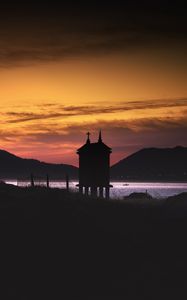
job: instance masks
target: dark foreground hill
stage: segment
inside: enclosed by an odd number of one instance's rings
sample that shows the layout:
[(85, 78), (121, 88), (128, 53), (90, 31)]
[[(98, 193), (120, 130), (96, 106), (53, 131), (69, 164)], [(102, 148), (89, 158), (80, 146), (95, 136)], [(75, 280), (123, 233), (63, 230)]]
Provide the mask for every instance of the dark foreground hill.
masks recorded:
[(31, 159), (24, 159), (16, 156), (8, 152), (0, 150), (0, 178), (7, 178), (11, 179), (20, 178), (29, 178), (31, 173), (39, 177), (46, 177), (46, 173), (47, 174), (49, 175), (51, 179), (64, 179), (66, 174), (67, 174), (72, 178), (77, 178), (78, 174), (78, 169), (75, 167), (70, 165), (62, 164), (52, 164), (41, 162), (37, 160)]
[(1, 226), (1, 272), (3, 276), (1, 283), (1, 294), (4, 288), (7, 296), (2, 299), (123, 299), (184, 299), (187, 294), (187, 246), (186, 239), (187, 217), (187, 194), (183, 194), (161, 201), (156, 201), (152, 199), (142, 201), (116, 201), (96, 200), (69, 193), (63, 190), (40, 188), (29, 188), (23, 189), (1, 184), (0, 189), (0, 214)]
[(153, 180), (164, 181), (187, 181), (187, 148), (178, 146), (179, 147), (162, 149), (155, 148), (143, 149), (137, 152), (122, 160), (113, 166), (111, 168), (111, 175), (112, 179), (119, 180), (136, 180), (149, 181)]

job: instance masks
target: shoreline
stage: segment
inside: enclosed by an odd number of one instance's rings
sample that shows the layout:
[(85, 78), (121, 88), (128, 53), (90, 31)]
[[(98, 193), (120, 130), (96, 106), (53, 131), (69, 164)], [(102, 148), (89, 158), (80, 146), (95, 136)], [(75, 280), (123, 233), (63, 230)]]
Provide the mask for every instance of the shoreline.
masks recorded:
[[(161, 181), (157, 180), (112, 180), (109, 182), (114, 183), (186, 183), (187, 185), (187, 181), (179, 180), (165, 180)], [(0, 182), (13, 181), (17, 182), (19, 180), (24, 182), (28, 182), (31, 180), (23, 180), (12, 178), (2, 178), (1, 177)], [(51, 182), (61, 182), (65, 183), (66, 181), (63, 179), (51, 179)], [(78, 179), (69, 178), (71, 182), (77, 182), (78, 184)], [(42, 178), (41, 180), (44, 181), (46, 180)], [(40, 180), (39, 178), (38, 180)]]

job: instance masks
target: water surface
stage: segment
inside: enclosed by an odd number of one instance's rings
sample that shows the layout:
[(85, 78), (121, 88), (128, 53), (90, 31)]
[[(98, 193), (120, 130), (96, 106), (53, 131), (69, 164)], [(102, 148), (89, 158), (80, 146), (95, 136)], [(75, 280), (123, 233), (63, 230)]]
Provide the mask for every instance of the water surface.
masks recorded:
[[(187, 192), (187, 183), (171, 183), (149, 182), (112, 182), (110, 183), (114, 186), (111, 189), (111, 193), (110, 191), (111, 198), (115, 198), (122, 199), (123, 197), (128, 195), (134, 192), (146, 192), (153, 196), (153, 197), (160, 198), (165, 198), (169, 196), (175, 195), (183, 192)], [(53, 188), (65, 188), (67, 184), (63, 181), (53, 181), (51, 182), (50, 183), (50, 187)], [(22, 186), (28, 186), (31, 184), (28, 182), (19, 182), (18, 184), (16, 180), (6, 180), (6, 183)], [(78, 191), (78, 188), (76, 186), (77, 182), (75, 181), (71, 181), (70, 184), (70, 189), (73, 191)], [(38, 182), (39, 185), (45, 185), (45, 183), (43, 182)]]

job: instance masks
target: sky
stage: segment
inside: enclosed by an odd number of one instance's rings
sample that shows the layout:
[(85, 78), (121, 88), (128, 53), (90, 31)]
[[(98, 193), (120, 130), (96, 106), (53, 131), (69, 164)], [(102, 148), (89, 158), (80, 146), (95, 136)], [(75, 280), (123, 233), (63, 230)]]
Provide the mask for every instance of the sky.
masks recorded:
[(66, 2), (44, 1), (29, 1), (11, 1), (1, 2), (0, 9), (0, 148), (26, 158), (34, 158), (48, 162), (78, 165), (78, 158), (75, 151), (85, 142), (87, 132), (91, 132), (91, 141), (97, 141), (98, 131), (102, 129), (103, 141), (113, 149), (111, 160), (112, 164), (136, 151), (146, 147), (173, 147), (179, 145), (187, 146), (186, 132), (187, 126), (187, 30), (186, 17), (187, 13), (183, 3), (179, 1), (125, 1), (98, 2), (94, 1), (70, 1)]

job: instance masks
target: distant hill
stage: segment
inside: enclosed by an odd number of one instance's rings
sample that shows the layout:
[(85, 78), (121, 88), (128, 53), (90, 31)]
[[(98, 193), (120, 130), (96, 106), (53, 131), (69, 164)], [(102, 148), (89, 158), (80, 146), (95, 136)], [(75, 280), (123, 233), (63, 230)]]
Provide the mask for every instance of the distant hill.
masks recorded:
[[(111, 167), (111, 180), (126, 180), (149, 181), (187, 181), (187, 148), (179, 146), (179, 147), (162, 149), (154, 148), (143, 149), (135, 153), (120, 161)], [(0, 179), (4, 179), (29, 178), (32, 172), (37, 177), (45, 178), (47, 173), (51, 179), (64, 179), (67, 173), (71, 179), (78, 179), (78, 168), (74, 166), (65, 164), (51, 164), (32, 159), (24, 159), (16, 156), (6, 151), (0, 150)]]
[(172, 181), (187, 181), (187, 148), (179, 146), (173, 148), (167, 148), (163, 149), (153, 148), (143, 149), (135, 153), (120, 161), (111, 167), (111, 179), (116, 180), (138, 180), (143, 181), (147, 180)]
[(75, 167), (70, 165), (64, 164), (53, 164), (41, 162), (37, 160), (31, 159), (24, 159), (16, 156), (8, 152), (1, 150), (0, 151), (0, 178), (2, 179), (9, 178), (7, 179), (24, 178), (29, 178), (29, 177), (32, 172), (35, 176), (40, 177), (45, 177), (47, 173), (51, 179), (64, 179), (66, 174), (68, 174), (71, 179), (74, 179), (78, 177), (78, 168)]

